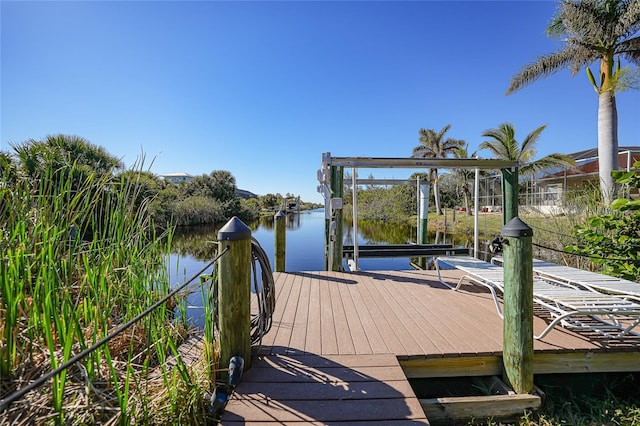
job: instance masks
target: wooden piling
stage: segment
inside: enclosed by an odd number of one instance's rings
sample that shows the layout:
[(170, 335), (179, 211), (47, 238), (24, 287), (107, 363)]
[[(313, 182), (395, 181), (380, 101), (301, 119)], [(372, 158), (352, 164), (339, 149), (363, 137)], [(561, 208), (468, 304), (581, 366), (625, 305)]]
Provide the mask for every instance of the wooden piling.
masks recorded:
[[(336, 209), (332, 200), (331, 211), (331, 218), (329, 242), (330, 248), (329, 270), (339, 272), (343, 271), (342, 263), (343, 237), (343, 212), (342, 207)], [(331, 185), (332, 199), (337, 199), (342, 200), (344, 183), (342, 166), (331, 166)]]
[(274, 272), (285, 272), (286, 262), (286, 215), (283, 211), (279, 211), (274, 217), (275, 227), (274, 256)]
[(503, 245), (504, 265), (504, 312), (503, 335), (503, 350), (504, 380), (519, 394), (530, 393), (533, 389), (533, 302), (532, 229), (516, 216), (502, 228), (502, 234), (508, 241)]
[(513, 169), (502, 169), (502, 174), (503, 208), (503, 225), (505, 225), (514, 218), (518, 216), (518, 195), (519, 191), (518, 172), (518, 168), (514, 167)]
[(241, 356), (244, 360), (246, 369), (250, 368), (251, 358), (250, 316), (251, 284), (251, 229), (235, 216), (218, 231), (219, 250), (222, 251), (228, 248), (228, 252), (218, 260), (218, 302), (220, 337), (220, 366), (226, 369), (232, 356)]

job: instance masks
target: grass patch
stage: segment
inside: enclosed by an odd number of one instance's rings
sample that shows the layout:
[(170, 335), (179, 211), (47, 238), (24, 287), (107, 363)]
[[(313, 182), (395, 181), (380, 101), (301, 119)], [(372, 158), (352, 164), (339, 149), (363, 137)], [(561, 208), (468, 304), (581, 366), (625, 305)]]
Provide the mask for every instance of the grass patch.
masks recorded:
[(583, 374), (536, 376), (536, 383), (546, 394), (546, 399), (541, 410), (537, 413), (524, 413), (522, 417), (512, 422), (498, 422), (488, 419), (479, 423), (490, 425), (547, 426), (572, 425), (577, 426), (616, 425), (640, 425), (640, 373), (587, 373)]

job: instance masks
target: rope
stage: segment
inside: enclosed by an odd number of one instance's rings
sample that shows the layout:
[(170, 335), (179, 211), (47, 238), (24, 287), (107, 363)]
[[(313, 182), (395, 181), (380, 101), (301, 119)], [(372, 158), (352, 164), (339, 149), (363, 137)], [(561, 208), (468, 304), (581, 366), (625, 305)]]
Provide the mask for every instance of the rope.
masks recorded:
[(588, 255), (577, 253), (567, 252), (563, 250), (558, 249), (534, 243), (531, 244), (539, 248), (570, 255), (592, 259), (605, 260), (616, 261), (631, 262), (635, 262), (635, 259), (625, 258), (607, 257), (603, 257), (592, 255)]
[[(252, 253), (253, 288), (256, 294), (258, 309), (258, 314), (251, 318), (251, 345), (261, 345), (262, 337), (271, 329), (273, 313), (275, 309), (275, 285), (272, 271), (270, 265), (268, 256), (254, 237), (252, 237), (251, 245)], [(256, 260), (260, 267), (262, 285), (259, 285), (256, 264)]]
[(123, 332), (148, 315), (154, 310), (165, 303), (190, 283), (197, 278), (207, 269), (211, 266), (229, 250), (227, 247), (217, 256), (197, 273), (192, 276), (191, 278), (169, 293), (163, 298), (152, 305), (143, 312), (128, 322), (120, 326), (114, 331), (90, 347), (82, 351), (62, 365), (37, 379), (6, 398), (0, 400), (0, 413), (9, 408), (9, 405), (29, 392), (41, 386), (50, 379), (84, 358)]
[[(564, 237), (568, 239), (575, 239), (577, 238), (573, 235), (569, 235), (565, 234), (555, 231), (542, 228), (539, 227), (535, 225), (529, 225), (531, 228), (557, 235), (558, 236)], [(630, 247), (639, 248), (640, 248), (640, 244), (636, 244), (625, 242), (625, 245)]]
[(561, 233), (556, 231), (543, 228), (540, 227), (535, 225), (527, 224), (532, 228), (541, 231), (553, 234), (559, 236), (571, 239), (575, 238), (574, 236)]

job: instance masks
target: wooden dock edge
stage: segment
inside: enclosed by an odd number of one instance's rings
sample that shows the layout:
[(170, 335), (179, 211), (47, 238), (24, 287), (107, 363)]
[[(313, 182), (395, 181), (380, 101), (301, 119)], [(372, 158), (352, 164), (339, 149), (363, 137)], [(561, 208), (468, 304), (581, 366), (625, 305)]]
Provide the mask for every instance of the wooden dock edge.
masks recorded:
[[(534, 353), (534, 374), (631, 372), (640, 371), (640, 351), (628, 352), (605, 352), (578, 351), (565, 353)], [(502, 355), (478, 355), (454, 357), (399, 359), (400, 364), (408, 378), (462, 377), (467, 376), (489, 376), (502, 374)]]
[(509, 421), (517, 419), (526, 411), (534, 411), (540, 408), (545, 394), (537, 389), (531, 394), (517, 394), (497, 376), (481, 377), (480, 385), (486, 394), (482, 395), (449, 397), (440, 397), (425, 399), (419, 399), (422, 408), (432, 425), (458, 424), (462, 422), (469, 422), (482, 421), (489, 419), (504, 421)]
[(451, 397), (424, 399), (419, 400), (427, 418), (432, 425), (458, 423), (462, 421), (469, 421), (486, 419), (505, 420), (516, 418), (527, 410), (536, 411), (541, 405), (541, 396), (529, 394), (507, 394), (505, 395), (471, 396), (465, 397)]

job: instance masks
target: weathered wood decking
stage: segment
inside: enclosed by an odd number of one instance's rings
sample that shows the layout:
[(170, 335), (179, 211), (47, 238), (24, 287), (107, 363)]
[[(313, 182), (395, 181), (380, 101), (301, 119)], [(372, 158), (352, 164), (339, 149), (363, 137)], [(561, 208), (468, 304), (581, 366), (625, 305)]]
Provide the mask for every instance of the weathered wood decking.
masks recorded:
[[(353, 273), (322, 272), (276, 273), (277, 306), (271, 331), (264, 337), (262, 344), (222, 418), (223, 424), (298, 424), (302, 423), (321, 424), (370, 424), (374, 419), (386, 424), (427, 424), (418, 402), (404, 377), (427, 377), (501, 374), (502, 322), (487, 291), (470, 285), (459, 291), (452, 291), (439, 283), (434, 271), (376, 271)], [(577, 333), (557, 327), (543, 339), (535, 341), (535, 373), (607, 371), (635, 371), (640, 369), (640, 338), (634, 336), (619, 340), (607, 339), (592, 333)], [(542, 316), (534, 319), (535, 333), (543, 329), (547, 320)], [(456, 283), (461, 273), (443, 270), (443, 276)]]

